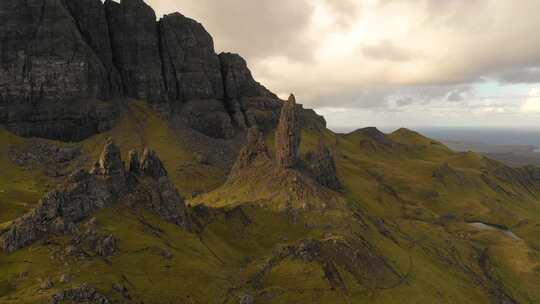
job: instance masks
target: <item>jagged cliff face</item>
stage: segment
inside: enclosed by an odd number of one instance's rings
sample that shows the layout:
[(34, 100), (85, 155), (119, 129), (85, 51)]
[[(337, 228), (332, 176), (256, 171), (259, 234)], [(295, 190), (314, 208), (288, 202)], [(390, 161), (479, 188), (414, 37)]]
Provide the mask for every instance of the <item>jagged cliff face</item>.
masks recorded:
[(166, 114), (180, 117), (191, 127), (211, 137), (232, 138), (237, 132), (256, 125), (265, 130), (276, 125), (281, 102), (276, 96), (254, 80), (244, 60), (236, 54), (223, 53), (219, 56), (215, 53), (213, 39), (201, 24), (178, 13), (167, 15), (157, 21), (154, 11), (141, 0), (123, 0), (119, 3), (109, 0), (103, 3), (99, 0), (5, 0), (0, 3), (0, 17), (3, 21), (0, 27), (0, 62), (3, 72), (0, 76), (0, 122), (19, 135), (68, 140), (80, 140), (110, 128), (119, 114), (111, 100), (118, 97), (125, 97), (146, 100), (153, 103)]

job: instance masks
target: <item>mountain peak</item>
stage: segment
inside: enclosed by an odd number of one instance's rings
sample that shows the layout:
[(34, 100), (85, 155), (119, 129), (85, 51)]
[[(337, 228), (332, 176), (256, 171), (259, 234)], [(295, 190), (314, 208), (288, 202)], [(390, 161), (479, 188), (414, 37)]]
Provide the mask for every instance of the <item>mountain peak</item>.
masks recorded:
[[(0, 67), (5, 72), (0, 75), (0, 123), (18, 135), (70, 141), (79, 141), (110, 129), (119, 119), (118, 99), (140, 99), (151, 103), (166, 117), (182, 121), (191, 128), (210, 137), (231, 139), (254, 125), (266, 131), (276, 126), (282, 101), (254, 79), (245, 60), (240, 55), (228, 53), (216, 54), (212, 37), (200, 23), (179, 13), (167, 14), (157, 22), (154, 10), (142, 0), (104, 1), (85, 1), (73, 0), (59, 1), (41, 0), (43, 9), (34, 10), (17, 0), (0, 1), (0, 11), (10, 19), (0, 25), (0, 34), (3, 46), (0, 50)], [(315, 116), (310, 111), (304, 111), (306, 116)]]

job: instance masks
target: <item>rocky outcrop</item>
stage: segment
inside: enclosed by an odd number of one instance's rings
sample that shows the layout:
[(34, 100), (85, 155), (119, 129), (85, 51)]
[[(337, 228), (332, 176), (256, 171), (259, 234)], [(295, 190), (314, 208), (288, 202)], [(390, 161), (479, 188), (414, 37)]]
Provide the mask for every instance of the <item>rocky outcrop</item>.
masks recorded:
[(166, 15), (159, 21), (159, 28), (161, 40), (161, 54), (164, 64), (163, 68), (165, 80), (170, 99), (184, 102), (197, 99), (210, 99), (223, 100), (224, 91), (219, 58), (215, 53), (213, 39), (201, 24), (178, 13)]
[(102, 152), (99, 161), (98, 169), (96, 173), (103, 175), (118, 176), (122, 177), (125, 175), (123, 161), (122, 163), (121, 154), (119, 149), (112, 140), (108, 140), (103, 151)]
[(78, 145), (60, 145), (57, 143), (36, 138), (25, 140), (23, 144), (16, 147), (11, 147), (9, 151), (10, 159), (19, 166), (23, 167), (27, 170), (38, 170), (43, 172), (46, 176), (55, 178), (60, 177), (65, 177), (71, 173), (70, 169), (71, 162), (79, 157), (81, 154), (82, 147)]
[[(128, 201), (137, 207), (142, 207), (154, 212), (169, 221), (188, 230), (190, 226), (184, 202), (168, 178), (160, 159), (152, 152), (146, 152), (140, 162), (142, 166), (142, 175), (133, 175), (126, 172), (120, 156), (120, 152), (113, 142), (109, 140), (99, 160), (91, 171), (81, 169), (72, 174), (66, 181), (55, 190), (45, 195), (40, 201), (37, 208), (12, 223), (10, 227), (0, 235), (0, 248), (5, 251), (12, 252), (23, 247), (27, 246), (51, 233), (62, 234), (78, 234), (77, 224), (87, 218), (98, 210), (115, 203), (120, 198), (128, 197)], [(115, 247), (115, 241), (107, 237), (99, 240), (104, 253), (109, 252), (111, 248)]]
[(112, 235), (93, 235), (89, 240), (89, 248), (99, 256), (103, 256), (104, 257), (112, 255), (117, 249), (118, 245), (118, 240)]
[(167, 90), (170, 107), (173, 115), (180, 116), (189, 126), (202, 133), (217, 138), (231, 138), (236, 134), (229, 114), (223, 100), (224, 92), (220, 61), (214, 50), (214, 40), (201, 24), (178, 13), (166, 15), (159, 21), (160, 48), (163, 65), (163, 72), (164, 82)]
[(71, 233), (76, 231), (76, 224), (98, 210), (113, 203), (119, 196), (127, 192), (128, 186), (123, 175), (123, 171), (118, 166), (119, 157), (118, 150), (112, 141), (109, 141), (99, 161), (91, 172), (81, 169), (72, 174), (61, 186), (45, 195), (40, 201), (37, 208), (21, 218), (14, 221), (9, 230), (0, 236), (0, 246), (4, 251), (11, 252), (28, 245), (50, 233)]
[[(78, 141), (111, 128), (119, 114), (111, 99), (117, 97), (126, 97), (146, 100), (167, 117), (180, 118), (190, 127), (210, 137), (227, 139), (252, 126), (258, 126), (261, 131), (269, 131), (277, 125), (282, 102), (276, 95), (254, 80), (245, 60), (238, 55), (229, 53), (216, 54), (212, 37), (201, 24), (178, 13), (168, 14), (157, 22), (155, 12), (142, 0), (106, 0), (104, 4), (99, 0), (31, 0), (27, 1), (5, 0), (0, 3), (0, 17), (3, 21), (0, 27), (0, 67), (4, 69), (0, 77), (0, 122), (19, 135), (40, 137), (70, 141)], [(300, 110), (300, 119), (318, 128), (325, 122), (312, 111)]]
[(157, 156), (155, 152), (146, 148), (143, 153), (142, 158), (138, 161), (141, 165), (141, 171), (143, 175), (151, 177), (155, 179), (158, 179), (162, 177), (167, 176), (167, 172), (163, 165), (161, 161)]
[(49, 233), (69, 233), (74, 230), (73, 226), (80, 221), (99, 209), (111, 204), (114, 200), (114, 195), (103, 181), (97, 178), (84, 170), (79, 170), (72, 175), (65, 183), (55, 190), (47, 194), (40, 201), (38, 207), (21, 218), (14, 221), (9, 230), (0, 236), (0, 246), (4, 251), (11, 252), (23, 247), (29, 245), (35, 241), (44, 237)]
[(254, 79), (249, 69), (245, 60), (240, 55), (232, 53), (222, 53), (218, 55), (221, 62), (221, 67), (225, 85), (225, 93), (227, 98), (239, 100), (243, 98), (256, 97), (265, 97), (277, 99), (276, 95), (272, 93)]
[(342, 189), (342, 185), (337, 176), (337, 172), (335, 162), (333, 157), (329, 149), (321, 139), (319, 145), (318, 150), (314, 152), (308, 153), (307, 157), (307, 161), (308, 167), (311, 173), (317, 182), (322, 185), (329, 188), (334, 190), (338, 190)]
[(119, 3), (108, 0), (105, 3), (105, 9), (108, 17), (110, 36), (114, 61), (122, 77), (124, 92), (127, 96), (152, 101), (163, 101), (166, 93), (162, 76), (162, 63), (160, 55), (158, 34), (155, 11), (141, 0), (123, 0)]
[(207, 136), (214, 138), (221, 138), (230, 139), (237, 133), (232, 123), (231, 118), (221, 100), (207, 99), (203, 100), (193, 100), (183, 104), (178, 112), (173, 113), (173, 117), (179, 117), (188, 126), (197, 131)]
[(275, 156), (278, 165), (283, 168), (294, 168), (297, 164), (299, 160), (299, 150), (301, 134), (300, 125), (298, 121), (296, 107), (296, 101), (294, 95), (290, 95), (288, 101), (283, 104), (281, 111), (279, 123), (276, 132)]
[(110, 97), (121, 96), (123, 90), (121, 77), (113, 61), (113, 54), (111, 45), (107, 15), (103, 4), (101, 0), (65, 0), (66, 5), (75, 20), (81, 35), (85, 41), (99, 58), (107, 71), (107, 87)]
[(237, 54), (229, 53), (221, 53), (219, 56), (223, 78), (227, 107), (232, 116), (235, 123), (241, 128), (245, 128), (257, 125), (261, 129), (267, 129), (276, 125), (281, 104), (276, 95), (272, 93), (259, 83), (255, 81), (249, 69), (245, 60)]
[(247, 137), (247, 142), (243, 149), (240, 152), (238, 156), (235, 164), (231, 172), (233, 175), (243, 169), (252, 166), (253, 163), (259, 160), (264, 161), (268, 161), (271, 159), (269, 150), (262, 134), (257, 127), (252, 127), (248, 130)]
[(52, 304), (71, 303), (78, 303), (101, 304), (106, 304), (110, 303), (108, 299), (103, 295), (99, 293), (93, 288), (85, 284), (84, 284), (79, 287), (68, 289), (63, 290), (58, 292), (52, 296), (51, 301)]
[[(133, 205), (137, 207), (141, 207), (154, 212), (166, 220), (191, 231), (192, 227), (189, 219), (184, 201), (170, 180), (162, 162), (153, 150), (145, 149), (139, 162), (141, 165), (140, 174), (134, 175), (141, 187), (135, 191), (128, 201)], [(130, 171), (133, 171), (130, 167)]]
[(20, 135), (44, 137), (67, 140), (78, 140), (107, 128), (114, 119), (114, 109), (95, 102), (95, 98), (108, 99), (113, 95), (109, 85), (109, 73), (99, 58), (86, 44), (72, 16), (61, 0), (34, 0), (28, 1), (6, 0), (0, 2), (0, 18), (2, 22), (0, 29), (0, 69), (0, 124), (4, 124), (11, 130)]
[(273, 256), (265, 261), (262, 266), (252, 277), (250, 281), (252, 285), (256, 288), (260, 287), (262, 281), (266, 275), (270, 273), (272, 269), (287, 259), (301, 260), (307, 262), (311, 262), (319, 264), (330, 287), (334, 290), (338, 290), (347, 291), (347, 287), (341, 275), (346, 273), (360, 284), (368, 284), (374, 288), (386, 288), (400, 284), (403, 280), (400, 274), (395, 270), (394, 266), (387, 262), (382, 254), (376, 248), (363, 238), (359, 238), (353, 239), (340, 236), (336, 236), (320, 240), (316, 239), (310, 239), (300, 240), (295, 243), (279, 247), (274, 252)]

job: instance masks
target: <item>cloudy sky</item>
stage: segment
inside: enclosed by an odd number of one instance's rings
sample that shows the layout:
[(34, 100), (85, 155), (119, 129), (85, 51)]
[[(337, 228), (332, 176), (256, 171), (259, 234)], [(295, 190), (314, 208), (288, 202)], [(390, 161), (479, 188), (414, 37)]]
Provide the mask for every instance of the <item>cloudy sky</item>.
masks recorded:
[(214, 38), (217, 50), (237, 52), (246, 58), (256, 78), (270, 89), (282, 96), (294, 91), (299, 102), (325, 115), (331, 128), (344, 129), (372, 125), (382, 127), (404, 126), (409, 127), (444, 126), (479, 127), (540, 127), (540, 35), (539, 0), (196, 0), (147, 0), (159, 15), (178, 11), (203, 23)]

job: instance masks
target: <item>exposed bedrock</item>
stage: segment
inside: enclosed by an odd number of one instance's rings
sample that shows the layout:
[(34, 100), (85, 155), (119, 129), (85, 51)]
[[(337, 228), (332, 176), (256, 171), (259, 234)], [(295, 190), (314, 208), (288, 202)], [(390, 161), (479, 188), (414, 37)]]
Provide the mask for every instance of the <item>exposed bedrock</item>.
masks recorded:
[[(149, 101), (168, 117), (180, 117), (189, 127), (214, 138), (231, 138), (252, 126), (257, 126), (263, 133), (276, 127), (283, 102), (277, 96), (255, 81), (245, 60), (237, 54), (227, 53), (216, 54), (212, 37), (201, 24), (178, 13), (169, 14), (157, 21), (154, 10), (142, 0), (107, 0), (103, 3), (99, 0), (5, 0), (0, 2), (0, 69), (0, 123), (19, 135), (40, 137), (70, 141), (78, 141), (111, 128), (119, 114), (111, 99), (125, 97)], [(300, 119), (319, 129), (325, 126), (324, 120), (312, 111), (302, 109), (299, 113)]]
[(318, 149), (314, 152), (308, 153), (307, 158), (307, 165), (311, 173), (317, 182), (322, 185), (326, 187), (334, 190), (338, 190), (342, 189), (342, 185), (337, 176), (337, 171), (335, 161), (333, 156), (329, 148), (328, 148), (321, 139)]
[[(95, 99), (108, 99), (115, 95), (114, 88), (110, 87), (108, 70), (92, 49), (88, 47), (69, 11), (61, 0), (32, 0), (26, 1), (6, 0), (0, 2), (0, 69), (0, 122), (16, 133), (26, 136), (36, 136), (69, 140), (78, 140), (110, 126), (110, 116), (114, 116), (114, 111), (105, 106), (101, 109), (96, 109)], [(72, 106), (80, 102), (84, 103), (85, 107)]]
[(300, 124), (298, 120), (295, 96), (291, 95), (288, 100), (282, 107), (279, 121), (275, 137), (276, 142), (275, 145), (276, 152), (275, 153), (276, 161), (279, 166), (283, 168), (292, 168), (296, 167), (299, 161), (299, 150), (301, 138), (301, 131)]
[[(29, 245), (52, 234), (75, 234), (78, 230), (77, 225), (100, 209), (113, 205), (126, 196), (131, 206), (151, 211), (184, 229), (190, 230), (191, 226), (184, 201), (170, 181), (162, 163), (155, 153), (147, 149), (137, 161), (131, 158), (129, 171), (125, 169), (119, 150), (113, 142), (109, 141), (106, 145), (99, 159), (90, 171), (81, 169), (72, 174), (67, 180), (56, 189), (45, 195), (40, 201), (37, 208), (16, 220), (5, 230), (0, 232), (0, 249), (11, 252)], [(132, 157), (136, 157), (139, 153), (132, 153)]]

